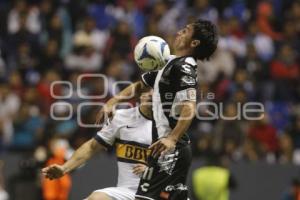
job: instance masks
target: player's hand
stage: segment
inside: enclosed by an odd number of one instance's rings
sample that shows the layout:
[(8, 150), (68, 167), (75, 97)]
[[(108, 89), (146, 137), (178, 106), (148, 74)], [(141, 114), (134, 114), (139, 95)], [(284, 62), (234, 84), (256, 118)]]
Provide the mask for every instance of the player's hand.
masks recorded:
[(159, 139), (159, 140), (150, 146), (149, 149), (152, 150), (152, 156), (155, 157), (159, 157), (160, 155), (164, 155), (168, 153), (170, 151), (174, 150), (176, 146), (177, 140), (173, 139), (171, 136), (167, 136), (169, 137)]
[(98, 124), (103, 124), (101, 123), (105, 122), (105, 120), (112, 117), (113, 115), (113, 106), (109, 104), (105, 104), (100, 110), (97, 114), (96, 117), (96, 119), (95, 123)]
[(143, 164), (137, 164), (135, 165), (134, 165), (133, 169), (133, 173), (137, 175), (140, 175), (146, 170), (147, 166)]
[(63, 166), (55, 164), (51, 165), (42, 169), (42, 173), (43, 173), (45, 177), (51, 180), (60, 178), (61, 177), (65, 174)]

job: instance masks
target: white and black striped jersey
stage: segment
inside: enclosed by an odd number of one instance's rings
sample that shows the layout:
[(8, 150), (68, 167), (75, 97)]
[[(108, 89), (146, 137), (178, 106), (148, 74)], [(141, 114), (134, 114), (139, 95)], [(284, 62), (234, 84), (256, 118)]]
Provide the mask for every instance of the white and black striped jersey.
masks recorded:
[[(196, 101), (197, 69), (197, 64), (194, 58), (189, 56), (171, 58), (165, 67), (158, 71), (153, 71), (142, 74), (142, 80), (144, 84), (153, 88), (153, 95), (152, 99), (153, 105), (153, 116), (156, 124), (158, 136), (159, 138), (167, 136), (176, 125), (180, 114), (179, 103), (185, 101)], [(189, 140), (186, 134), (182, 139), (181, 142)]]

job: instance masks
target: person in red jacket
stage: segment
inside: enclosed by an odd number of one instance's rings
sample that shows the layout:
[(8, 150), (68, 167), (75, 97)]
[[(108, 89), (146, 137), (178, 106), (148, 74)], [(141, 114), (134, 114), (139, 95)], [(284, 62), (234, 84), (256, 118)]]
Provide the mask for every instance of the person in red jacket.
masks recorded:
[(274, 60), (271, 64), (271, 75), (273, 79), (282, 80), (294, 80), (299, 78), (300, 73), (299, 68), (299, 64), (297, 64), (294, 51), (289, 44), (284, 44), (280, 49), (278, 59)]
[(281, 33), (277, 32), (273, 29), (271, 22), (270, 24), (270, 19), (274, 18), (274, 14), (272, 4), (268, 2), (262, 2), (258, 5), (257, 12), (257, 24), (261, 32), (262, 32), (269, 36), (274, 40), (282, 40), (282, 38), (283, 38)]
[(248, 132), (248, 136), (252, 141), (257, 143), (260, 149), (263, 153), (275, 153), (278, 149), (278, 142), (276, 130), (269, 122), (268, 124), (266, 113), (264, 118), (258, 121), (253, 121), (253, 123)]

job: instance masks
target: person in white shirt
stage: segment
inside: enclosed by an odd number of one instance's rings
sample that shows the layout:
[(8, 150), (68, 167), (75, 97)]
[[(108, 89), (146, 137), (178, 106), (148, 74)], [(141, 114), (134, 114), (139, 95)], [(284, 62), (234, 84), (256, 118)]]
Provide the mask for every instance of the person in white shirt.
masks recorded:
[(152, 120), (152, 113), (150, 99), (151, 101), (151, 93), (146, 93), (141, 97), (141, 106), (128, 109), (121, 109), (117, 110), (114, 116), (111, 120), (108, 120), (101, 130), (97, 132), (96, 136), (82, 145), (64, 165), (52, 165), (43, 169), (42, 172), (46, 178), (53, 179), (59, 178), (77, 168), (91, 158), (97, 151), (107, 149), (114, 147), (116, 150), (116, 154), (118, 162), (118, 179), (117, 186), (102, 189), (94, 191), (86, 200), (134, 200), (140, 179), (140, 175), (146, 168), (147, 158), (150, 153), (148, 148), (152, 143), (155, 133)]

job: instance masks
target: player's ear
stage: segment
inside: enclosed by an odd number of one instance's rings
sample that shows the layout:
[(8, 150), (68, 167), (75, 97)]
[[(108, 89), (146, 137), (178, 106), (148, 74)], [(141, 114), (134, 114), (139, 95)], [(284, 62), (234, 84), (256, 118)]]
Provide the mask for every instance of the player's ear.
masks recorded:
[(191, 47), (194, 48), (199, 45), (200, 45), (200, 40), (193, 40), (191, 43)]

